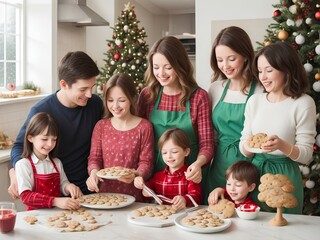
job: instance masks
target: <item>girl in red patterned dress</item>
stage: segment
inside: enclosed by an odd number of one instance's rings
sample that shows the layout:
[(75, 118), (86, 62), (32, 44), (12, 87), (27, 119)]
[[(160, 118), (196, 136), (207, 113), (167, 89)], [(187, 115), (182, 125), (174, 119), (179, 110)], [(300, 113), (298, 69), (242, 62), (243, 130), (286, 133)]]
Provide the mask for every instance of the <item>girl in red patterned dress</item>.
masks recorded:
[[(60, 160), (56, 158), (59, 133), (59, 128), (55, 119), (47, 113), (41, 112), (32, 117), (26, 129), (26, 133), (24, 139), (24, 149), (22, 155), (23, 159), (22, 159), (16, 163), (15, 167), (18, 183), (18, 189), (21, 200), (27, 206), (27, 210), (31, 210), (41, 208), (50, 208), (54, 206), (64, 209), (76, 209), (81, 207), (76, 199), (82, 195), (80, 188), (69, 182), (63, 169), (63, 166)], [(65, 196), (70, 195), (72, 197), (61, 197), (61, 191)]]
[[(175, 209), (179, 210), (188, 206), (193, 206), (192, 199), (196, 201), (199, 205), (201, 202), (201, 185), (193, 182), (194, 181), (187, 180), (185, 175), (189, 165), (185, 162), (185, 158), (190, 154), (190, 142), (188, 137), (184, 131), (178, 128), (173, 128), (164, 132), (160, 138), (158, 143), (158, 147), (161, 153), (166, 166), (164, 170), (156, 172), (152, 178), (144, 184), (156, 192), (155, 193), (163, 196), (172, 199), (172, 204)], [(141, 177), (136, 177), (134, 181), (135, 186), (139, 189), (143, 189), (144, 181)], [(149, 197), (151, 196), (144, 190), (142, 192), (144, 196)]]
[[(136, 99), (137, 95), (135, 86), (131, 77), (124, 73), (120, 73), (113, 76), (108, 80), (104, 94), (106, 109), (106, 113), (105, 118), (99, 121), (95, 126), (92, 137), (90, 154), (88, 160), (88, 169), (89, 177), (87, 180), (87, 186), (90, 191), (128, 194), (135, 197), (137, 201), (144, 201), (141, 192), (133, 186), (133, 181), (136, 175), (140, 176), (146, 179), (151, 175), (154, 162), (154, 138), (152, 124), (147, 120), (136, 116)], [(102, 179), (97, 177), (96, 173), (101, 169), (106, 168), (113, 167), (118, 166), (137, 170), (135, 174), (131, 174), (124, 176), (117, 180)], [(97, 185), (101, 182), (100, 186)]]

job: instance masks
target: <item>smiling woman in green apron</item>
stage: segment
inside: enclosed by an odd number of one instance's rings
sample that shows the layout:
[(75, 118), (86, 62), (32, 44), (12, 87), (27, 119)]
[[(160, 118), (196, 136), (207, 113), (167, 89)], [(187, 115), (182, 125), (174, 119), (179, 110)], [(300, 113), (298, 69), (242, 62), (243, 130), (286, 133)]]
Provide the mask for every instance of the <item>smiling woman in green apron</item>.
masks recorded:
[(213, 81), (209, 90), (209, 95), (212, 106), (212, 119), (217, 141), (215, 154), (206, 179), (203, 194), (204, 203), (206, 203), (209, 195), (211, 191), (218, 187), (224, 187), (226, 184), (225, 173), (229, 166), (240, 160), (248, 160), (239, 152), (239, 142), (244, 120), (244, 110), (247, 101), (254, 92), (262, 92), (263, 88), (254, 81), (251, 66), (254, 56), (254, 51), (249, 37), (245, 31), (238, 27), (231, 26), (220, 31), (213, 44), (211, 52), (211, 66), (214, 72)]
[[(209, 164), (213, 154), (213, 131), (210, 113), (210, 104), (207, 92), (199, 87), (193, 76), (193, 68), (186, 51), (181, 42), (176, 37), (168, 36), (157, 41), (153, 46), (148, 55), (148, 67), (145, 76), (147, 87), (143, 89), (139, 97), (138, 108), (140, 116), (149, 119), (153, 124), (155, 136), (155, 142), (157, 142), (162, 133), (169, 128), (178, 127), (186, 132), (191, 142), (191, 151), (187, 161), (189, 166), (186, 172), (187, 180), (191, 180), (198, 183), (202, 180), (202, 169)], [(166, 166), (158, 149), (156, 149), (155, 158), (155, 165), (154, 172), (162, 170)]]
[[(291, 45), (285, 42), (277, 42), (263, 48), (256, 56), (254, 60), (254, 66), (255, 72), (267, 92), (256, 94), (249, 99), (245, 111), (245, 120), (240, 143), (240, 151), (247, 156), (253, 156), (253, 163), (259, 169), (261, 177), (264, 173), (281, 174), (288, 176), (296, 189), (293, 193), (298, 202), (298, 206), (291, 209), (284, 209), (283, 212), (288, 213), (301, 214), (303, 206), (303, 185), (298, 163), (307, 164), (311, 161), (313, 152), (313, 145), (315, 141), (316, 129), (316, 107), (314, 101), (306, 92), (308, 85), (307, 75), (296, 51)], [(266, 142), (261, 145), (261, 151), (244, 147), (249, 137), (260, 132), (266, 133), (268, 137)], [(252, 196), (254, 201), (258, 203), (263, 211), (273, 211), (266, 204), (258, 201), (257, 197), (258, 191), (255, 190)]]

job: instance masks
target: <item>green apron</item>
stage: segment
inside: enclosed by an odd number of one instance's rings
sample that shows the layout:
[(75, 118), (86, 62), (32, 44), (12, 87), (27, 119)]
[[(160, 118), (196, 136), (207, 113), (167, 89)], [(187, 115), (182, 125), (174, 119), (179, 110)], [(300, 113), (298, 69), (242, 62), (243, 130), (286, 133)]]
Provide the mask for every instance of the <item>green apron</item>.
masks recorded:
[(158, 109), (159, 104), (162, 96), (163, 88), (161, 88), (158, 95), (155, 105), (150, 115), (149, 120), (153, 124), (155, 140), (155, 155), (156, 159), (155, 161), (154, 172), (163, 170), (166, 166), (162, 158), (161, 152), (158, 149), (158, 141), (161, 136), (167, 129), (174, 128), (179, 128), (185, 131), (189, 138), (190, 142), (190, 148), (191, 150), (189, 155), (187, 158), (187, 162), (189, 165), (196, 161), (199, 152), (198, 147), (198, 139), (194, 131), (191, 118), (190, 107), (190, 100), (186, 101), (186, 111), (182, 112), (159, 110)]
[[(295, 191), (292, 193), (296, 198), (298, 202), (298, 206), (294, 208), (289, 209), (283, 208), (283, 213), (302, 214), (303, 204), (303, 188), (302, 177), (300, 172), (298, 163), (291, 160), (290, 158), (283, 156), (267, 154), (255, 154), (252, 163), (257, 167), (259, 171), (261, 176), (266, 173), (287, 175), (290, 179), (295, 187)], [(268, 207), (263, 201), (263, 203), (258, 200), (257, 196), (259, 192), (257, 187), (252, 193), (252, 199), (260, 206), (262, 211), (276, 212), (276, 209)]]
[(205, 185), (203, 191), (203, 200), (206, 205), (208, 197), (211, 191), (218, 187), (225, 187), (226, 183), (225, 174), (228, 167), (239, 160), (250, 160), (243, 156), (239, 150), (239, 143), (244, 122), (244, 112), (247, 101), (254, 92), (256, 82), (253, 81), (247, 98), (245, 103), (236, 104), (223, 101), (227, 92), (231, 81), (229, 78), (219, 101), (212, 112), (212, 118), (214, 127), (218, 137), (215, 151), (215, 155), (209, 169)]

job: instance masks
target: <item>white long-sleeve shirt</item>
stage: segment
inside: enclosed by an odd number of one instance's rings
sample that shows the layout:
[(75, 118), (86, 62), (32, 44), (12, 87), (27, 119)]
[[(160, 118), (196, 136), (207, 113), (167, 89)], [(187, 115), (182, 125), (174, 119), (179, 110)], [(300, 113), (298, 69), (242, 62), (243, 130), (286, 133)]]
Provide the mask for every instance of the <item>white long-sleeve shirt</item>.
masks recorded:
[[(34, 183), (34, 176), (32, 166), (27, 158), (24, 158), (16, 163), (15, 168), (17, 178), (18, 182), (18, 190), (19, 194), (26, 190), (33, 191)], [(35, 166), (36, 170), (38, 174), (47, 174), (56, 172), (54, 166), (48, 157), (42, 161), (38, 159), (35, 154), (32, 154), (31, 158)], [(64, 171), (61, 161), (57, 158), (52, 159), (55, 163), (60, 174), (60, 190), (64, 195), (68, 195), (64, 190), (66, 185), (70, 183)]]
[[(313, 99), (308, 95), (304, 94), (299, 99), (288, 98), (280, 102), (272, 103), (267, 100), (267, 93), (259, 93), (254, 95), (248, 100), (245, 111), (245, 118), (244, 127), (242, 132), (242, 136), (240, 140), (240, 150), (243, 154), (242, 147), (250, 136), (262, 132), (266, 133), (268, 136), (275, 135), (284, 140), (298, 147), (300, 152), (298, 158), (293, 160), (303, 164), (308, 164), (312, 160), (313, 148), (313, 144), (315, 143), (316, 129), (316, 107)], [(276, 155), (286, 155), (279, 150), (269, 153)]]

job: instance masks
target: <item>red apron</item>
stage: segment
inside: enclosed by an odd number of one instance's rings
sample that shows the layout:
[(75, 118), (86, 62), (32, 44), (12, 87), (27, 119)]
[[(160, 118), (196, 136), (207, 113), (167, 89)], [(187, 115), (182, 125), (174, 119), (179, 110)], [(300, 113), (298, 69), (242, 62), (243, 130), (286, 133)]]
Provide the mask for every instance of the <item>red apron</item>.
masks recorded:
[[(38, 174), (36, 170), (36, 168), (31, 158), (32, 157), (28, 158), (32, 167), (34, 176), (34, 185), (33, 192), (36, 192), (45, 195), (49, 196), (60, 197), (60, 174), (56, 165), (54, 161), (50, 158), (51, 161), (56, 171), (57, 172), (46, 174)], [(34, 209), (29, 206), (27, 206), (27, 210), (32, 210)]]

